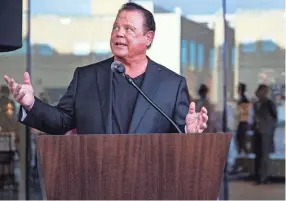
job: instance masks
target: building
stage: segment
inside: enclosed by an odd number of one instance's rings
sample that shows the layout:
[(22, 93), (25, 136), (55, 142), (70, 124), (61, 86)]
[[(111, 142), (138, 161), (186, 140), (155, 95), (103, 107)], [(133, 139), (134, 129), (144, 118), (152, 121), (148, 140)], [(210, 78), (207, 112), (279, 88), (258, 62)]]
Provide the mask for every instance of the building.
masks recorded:
[[(234, 73), (233, 77), (234, 83), (234, 92), (236, 89), (238, 82), (245, 82), (248, 86), (248, 90), (247, 92), (250, 97), (253, 97), (258, 84), (265, 83), (271, 86), (281, 86), (279, 91), (284, 91), (283, 86), (285, 79), (285, 10), (239, 10), (235, 13), (225, 15), (230, 27), (235, 30), (234, 35), (235, 43), (233, 47), (232, 56), (231, 60), (234, 65)], [(209, 27), (214, 28), (222, 16), (218, 17), (219, 13), (214, 15), (188, 16), (188, 18), (197, 22), (208, 24)], [(223, 30), (222, 27), (218, 27), (215, 33)], [(234, 94), (235, 98), (238, 94)]]
[(236, 47), (237, 51), (236, 68), (236, 72), (237, 80), (248, 84), (248, 95), (253, 96), (258, 84), (261, 83), (265, 83), (273, 87), (277, 85), (285, 85), (285, 34), (286, 36), (285, 27), (285, 11), (281, 10), (271, 10), (267, 11), (240, 11), (236, 13), (235, 23), (236, 35)]

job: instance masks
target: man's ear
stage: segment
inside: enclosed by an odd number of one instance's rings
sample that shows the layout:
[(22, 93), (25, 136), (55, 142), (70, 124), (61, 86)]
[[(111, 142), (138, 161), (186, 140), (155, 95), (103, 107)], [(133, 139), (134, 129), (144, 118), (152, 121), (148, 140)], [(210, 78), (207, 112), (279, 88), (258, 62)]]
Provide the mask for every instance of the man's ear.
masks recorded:
[(151, 45), (155, 35), (156, 34), (152, 31), (148, 31), (146, 34), (146, 46), (149, 47)]

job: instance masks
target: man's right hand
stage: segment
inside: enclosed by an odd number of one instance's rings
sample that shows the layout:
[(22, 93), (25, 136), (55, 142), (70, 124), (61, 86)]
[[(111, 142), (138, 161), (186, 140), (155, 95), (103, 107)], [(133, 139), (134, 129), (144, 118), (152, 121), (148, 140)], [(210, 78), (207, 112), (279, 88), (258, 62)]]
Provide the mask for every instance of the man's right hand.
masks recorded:
[(9, 77), (10, 76), (5, 75), (4, 78), (7, 83), (9, 87), (9, 89), (13, 96), (14, 100), (21, 104), (25, 109), (30, 110), (33, 106), (35, 101), (34, 94), (34, 90), (31, 84), (29, 73), (25, 72), (24, 75), (24, 83), (22, 84), (17, 83), (14, 79)]

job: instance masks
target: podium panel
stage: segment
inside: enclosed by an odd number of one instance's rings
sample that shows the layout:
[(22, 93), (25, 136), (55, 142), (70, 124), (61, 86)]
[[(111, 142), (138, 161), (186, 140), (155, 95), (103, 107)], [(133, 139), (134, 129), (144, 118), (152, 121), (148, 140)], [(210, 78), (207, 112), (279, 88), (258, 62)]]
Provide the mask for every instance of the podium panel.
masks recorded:
[(229, 145), (231, 138), (231, 134), (207, 134), (202, 134), (118, 134), (90, 135), (60, 136), (43, 135), (37, 138), (37, 147), (39, 159), (39, 170), (42, 190), (47, 199), (59, 200), (63, 199), (68, 200), (155, 200), (181, 200), (202, 199), (206, 200), (217, 199), (224, 167), (226, 162)]

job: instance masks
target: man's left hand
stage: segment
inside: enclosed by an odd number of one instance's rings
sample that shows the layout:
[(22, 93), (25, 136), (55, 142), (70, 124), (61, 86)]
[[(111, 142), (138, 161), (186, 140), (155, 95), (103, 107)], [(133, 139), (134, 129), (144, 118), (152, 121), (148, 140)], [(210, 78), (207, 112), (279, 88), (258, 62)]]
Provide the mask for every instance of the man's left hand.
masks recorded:
[(202, 107), (200, 112), (197, 113), (195, 110), (195, 104), (196, 103), (192, 102), (189, 107), (189, 111), (186, 117), (186, 132), (189, 133), (202, 133), (207, 127), (207, 123), (208, 119), (207, 110), (205, 107)]

